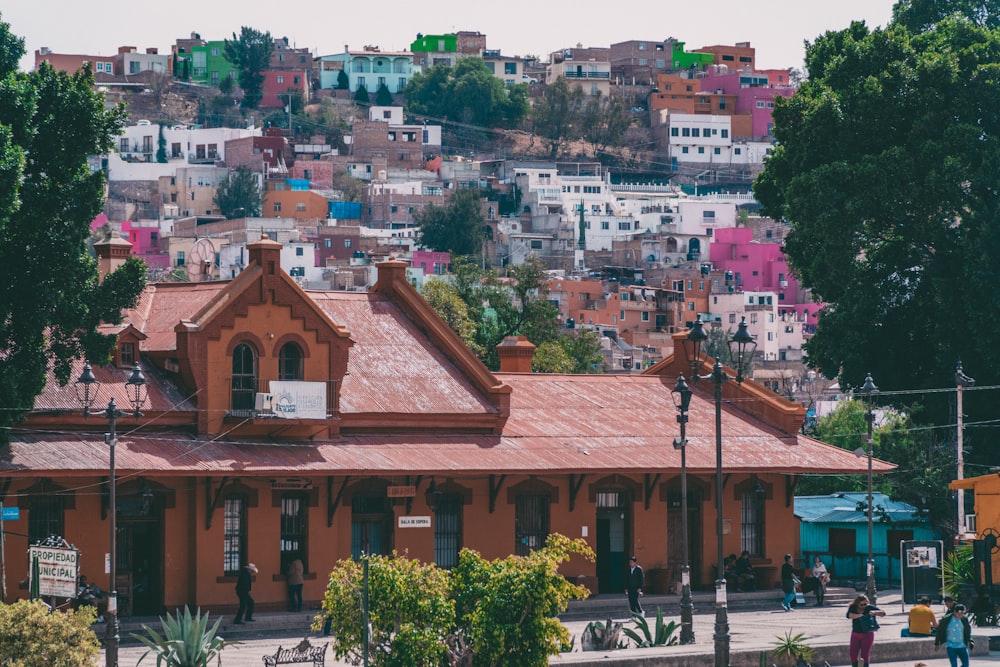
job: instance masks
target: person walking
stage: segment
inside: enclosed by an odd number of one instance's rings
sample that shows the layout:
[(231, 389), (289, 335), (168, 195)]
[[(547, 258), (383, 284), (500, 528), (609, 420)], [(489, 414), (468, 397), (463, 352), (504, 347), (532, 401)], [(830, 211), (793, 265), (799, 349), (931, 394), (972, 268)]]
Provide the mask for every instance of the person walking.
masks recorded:
[(643, 610), (638, 599), (643, 595), (642, 589), (644, 585), (644, 573), (642, 567), (638, 565), (636, 556), (633, 555), (630, 559), (630, 568), (627, 579), (627, 586), (626, 586), (630, 612), (634, 615), (643, 615)]
[(870, 657), (876, 631), (880, 628), (877, 617), (885, 616), (885, 612), (870, 604), (868, 598), (863, 594), (857, 596), (847, 610), (846, 617), (852, 621), (852, 629), (849, 646), (849, 656), (852, 667), (866, 666), (870, 665)]
[(302, 599), (302, 593), (304, 581), (304, 567), (300, 558), (297, 553), (289, 564), (286, 579), (290, 604), (290, 611), (295, 612), (301, 611), (303, 602)]
[(969, 649), (974, 648), (974, 641), (971, 635), (971, 626), (966, 614), (966, 607), (962, 604), (955, 604), (951, 611), (943, 617), (937, 628), (934, 645), (936, 650), (944, 643), (951, 667), (957, 667), (960, 659), (962, 667), (969, 667)]
[(792, 555), (787, 553), (784, 557), (784, 562), (781, 569), (781, 586), (784, 596), (782, 604), (784, 611), (788, 612), (792, 611), (791, 603), (795, 600), (795, 589), (797, 581), (794, 569)]
[(241, 624), (245, 621), (254, 623), (253, 614), (255, 604), (253, 599), (250, 594), (253, 576), (257, 574), (259, 570), (254, 563), (249, 563), (241, 569), (238, 575), (235, 589), (239, 600), (239, 606), (234, 623)]
[(818, 586), (815, 592), (817, 600), (816, 606), (823, 606), (826, 588), (830, 578), (827, 568), (818, 555), (814, 557), (812, 572), (812, 577), (817, 579)]

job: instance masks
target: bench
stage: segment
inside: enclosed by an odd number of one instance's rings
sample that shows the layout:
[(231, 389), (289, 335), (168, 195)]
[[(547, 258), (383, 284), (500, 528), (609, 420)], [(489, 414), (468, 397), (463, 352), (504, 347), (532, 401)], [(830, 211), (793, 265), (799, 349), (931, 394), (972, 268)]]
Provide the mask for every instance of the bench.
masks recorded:
[(279, 646), (275, 654), (262, 656), (262, 659), (266, 667), (274, 667), (278, 665), (301, 663), (312, 663), (313, 667), (323, 667), (325, 663), (325, 655), (328, 644), (324, 644), (320, 646), (312, 646), (306, 638), (300, 644), (293, 648), (283, 648)]

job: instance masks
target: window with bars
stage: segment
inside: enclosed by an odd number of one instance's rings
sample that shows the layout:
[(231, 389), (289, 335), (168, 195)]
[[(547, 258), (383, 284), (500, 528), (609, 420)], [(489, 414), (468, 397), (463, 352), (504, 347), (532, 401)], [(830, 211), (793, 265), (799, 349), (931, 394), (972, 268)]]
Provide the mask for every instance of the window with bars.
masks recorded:
[(29, 545), (37, 543), (52, 535), (64, 536), (64, 525), (65, 505), (64, 498), (57, 496), (31, 498), (28, 510), (28, 541)]
[(236, 576), (245, 560), (247, 549), (247, 535), (246, 531), (247, 519), (247, 499), (242, 496), (233, 496), (225, 500), (224, 507), (224, 573), (229, 576)]
[(359, 495), (352, 498), (352, 521), (351, 546), (352, 558), (358, 559), (364, 554), (387, 554), (391, 552), (391, 509), (387, 505), (387, 500), (384, 496), (366, 495)]
[(438, 567), (449, 568), (455, 567), (458, 563), (458, 554), (462, 546), (461, 519), (462, 498), (457, 494), (443, 494), (437, 501), (434, 512), (435, 563)]
[(245, 343), (241, 343), (234, 348), (232, 363), (232, 386), (231, 409), (235, 411), (246, 410), (252, 410), (254, 406), (256, 387), (256, 356), (253, 349)]
[(550, 499), (549, 494), (519, 494), (515, 500), (515, 554), (521, 556), (525, 556), (544, 546), (545, 541), (549, 533)]
[(307, 502), (305, 496), (300, 493), (287, 493), (282, 495), (281, 500), (280, 533), (280, 554), (281, 572), (287, 572), (291, 562), (297, 558), (301, 559), (304, 567), (308, 569), (306, 560), (307, 516)]
[(750, 557), (765, 557), (764, 532), (764, 496), (751, 489), (742, 494), (741, 525), (741, 549), (749, 552)]

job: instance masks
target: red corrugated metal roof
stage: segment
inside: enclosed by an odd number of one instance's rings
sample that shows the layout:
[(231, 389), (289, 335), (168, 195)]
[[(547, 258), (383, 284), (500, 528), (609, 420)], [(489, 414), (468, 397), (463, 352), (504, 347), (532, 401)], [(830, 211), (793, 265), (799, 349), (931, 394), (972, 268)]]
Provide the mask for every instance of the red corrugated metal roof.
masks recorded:
[[(669, 386), (656, 376), (571, 376), (506, 374), (498, 377), (513, 387), (511, 415), (501, 436), (371, 435), (350, 435), (332, 442), (273, 444), (200, 440), (183, 436), (130, 434), (121, 436), (116, 465), (125, 473), (231, 474), (240, 473), (406, 474), (411, 473), (496, 474), (678, 472), (681, 454), (671, 444), (679, 432)], [(725, 406), (722, 417), (723, 465), (726, 472), (864, 474), (868, 462), (848, 451), (801, 436), (786, 436)], [(10, 448), (0, 452), (0, 469), (11, 475), (29, 469), (68, 473), (105, 470), (108, 454), (98, 435), (36, 435), (15, 432)], [(715, 472), (714, 401), (698, 392), (693, 396), (688, 427), (688, 468), (694, 474)], [(894, 466), (876, 460), (874, 470), (879, 473), (891, 470)]]

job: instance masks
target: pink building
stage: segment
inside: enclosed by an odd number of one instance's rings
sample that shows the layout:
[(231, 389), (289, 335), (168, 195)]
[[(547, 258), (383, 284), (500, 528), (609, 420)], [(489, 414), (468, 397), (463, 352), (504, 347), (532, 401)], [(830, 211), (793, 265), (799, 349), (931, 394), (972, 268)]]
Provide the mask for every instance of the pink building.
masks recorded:
[(796, 90), (789, 85), (786, 71), (783, 84), (772, 82), (772, 79), (778, 79), (780, 70), (769, 70), (765, 72), (744, 71), (719, 74), (711, 72), (701, 81), (701, 90), (706, 91), (713, 91), (735, 96), (736, 100), (735, 114), (749, 114), (751, 118), (752, 137), (757, 138), (770, 137), (773, 124), (773, 116), (774, 98), (778, 96), (790, 98)]
[(411, 261), (413, 268), (418, 268), (422, 269), (425, 275), (442, 275), (447, 273), (450, 262), (450, 253), (446, 252), (424, 251), (413, 251)]

